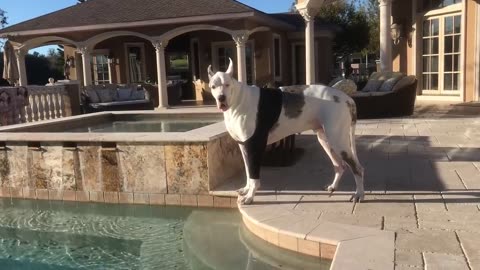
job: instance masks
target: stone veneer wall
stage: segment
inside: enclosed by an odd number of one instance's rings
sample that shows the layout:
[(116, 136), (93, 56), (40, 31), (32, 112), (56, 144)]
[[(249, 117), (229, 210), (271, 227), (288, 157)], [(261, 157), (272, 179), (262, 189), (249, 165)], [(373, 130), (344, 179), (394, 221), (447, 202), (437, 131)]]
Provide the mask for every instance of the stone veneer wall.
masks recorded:
[(38, 143), (16, 142), (8, 142), (0, 149), (0, 174), (1, 196), (48, 199), (75, 193), (75, 200), (79, 200), (79, 192), (85, 192), (90, 201), (108, 201), (107, 196), (119, 196), (124, 193), (129, 194), (158, 194), (207, 195), (209, 191), (243, 169), (243, 164), (238, 146), (227, 134), (208, 142), (176, 143), (153, 142), (116, 143), (84, 142), (75, 144), (59, 142)]

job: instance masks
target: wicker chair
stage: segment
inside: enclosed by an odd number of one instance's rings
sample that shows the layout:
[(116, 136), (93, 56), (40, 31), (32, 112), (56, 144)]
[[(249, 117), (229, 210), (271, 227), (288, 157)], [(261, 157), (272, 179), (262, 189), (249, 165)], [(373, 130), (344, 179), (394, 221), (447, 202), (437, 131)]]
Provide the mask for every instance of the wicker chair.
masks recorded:
[(361, 119), (395, 117), (408, 116), (413, 114), (416, 99), (417, 79), (413, 75), (404, 77), (394, 84), (390, 91), (370, 92), (358, 91), (351, 96), (354, 100), (357, 106), (357, 118)]

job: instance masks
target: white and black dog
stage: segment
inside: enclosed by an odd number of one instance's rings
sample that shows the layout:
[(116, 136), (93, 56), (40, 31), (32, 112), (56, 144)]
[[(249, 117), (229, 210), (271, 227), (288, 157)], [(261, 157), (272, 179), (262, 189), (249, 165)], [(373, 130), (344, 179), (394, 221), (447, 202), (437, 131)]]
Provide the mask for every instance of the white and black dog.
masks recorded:
[(333, 163), (335, 172), (333, 183), (327, 187), (328, 191), (333, 192), (337, 189), (339, 181), (347, 165), (351, 169), (354, 175), (356, 184), (356, 193), (350, 198), (355, 202), (363, 200), (364, 196), (364, 185), (363, 180), (364, 170), (357, 158), (355, 142), (356, 106), (353, 100), (342, 91), (322, 85), (298, 86), (281, 87), (281, 89), (269, 89), (250, 86), (239, 82), (232, 77), (233, 69), (232, 59), (226, 72), (213, 73), (210, 65), (208, 68), (209, 86), (212, 94), (216, 100), (217, 107), (223, 112), (226, 128), (233, 139), (239, 143), (246, 169), (247, 183), (245, 187), (239, 190), (239, 203), (250, 204), (253, 200), (255, 194), (260, 185), (260, 167), (266, 146), (287, 136), (309, 130), (315, 131), (319, 141)]

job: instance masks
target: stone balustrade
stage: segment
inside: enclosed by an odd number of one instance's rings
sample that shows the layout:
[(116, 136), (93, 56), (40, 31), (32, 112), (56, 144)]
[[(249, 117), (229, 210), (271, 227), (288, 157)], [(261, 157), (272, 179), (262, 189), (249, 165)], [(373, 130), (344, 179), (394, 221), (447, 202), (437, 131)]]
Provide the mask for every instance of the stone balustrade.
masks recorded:
[(1, 126), (45, 120), (55, 119), (80, 114), (80, 97), (79, 92), (80, 90), (78, 85), (56, 85), (52, 86), (39, 86), (17, 87), (4, 87), (0, 88), (0, 122)]

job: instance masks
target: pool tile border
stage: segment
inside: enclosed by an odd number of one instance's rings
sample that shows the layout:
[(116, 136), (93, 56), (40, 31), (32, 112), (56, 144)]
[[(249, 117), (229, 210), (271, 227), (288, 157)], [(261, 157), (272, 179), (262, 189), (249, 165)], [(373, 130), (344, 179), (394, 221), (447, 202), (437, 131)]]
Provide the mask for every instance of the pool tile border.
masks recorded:
[(224, 197), (211, 195), (175, 194), (135, 192), (121, 192), (87, 191), (36, 189), (20, 188), (0, 187), (0, 198), (22, 199), (43, 200), (59, 201), (78, 202), (94, 202), (112, 204), (139, 204), (146, 205), (169, 206), (203, 207), (224, 208), (237, 208), (237, 203), (236, 198)]

